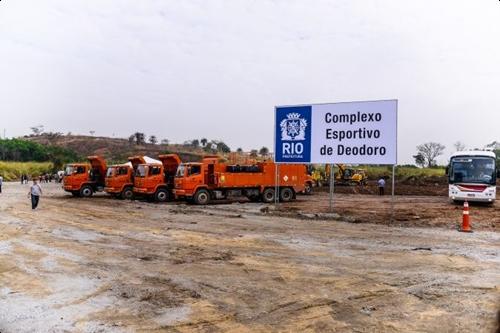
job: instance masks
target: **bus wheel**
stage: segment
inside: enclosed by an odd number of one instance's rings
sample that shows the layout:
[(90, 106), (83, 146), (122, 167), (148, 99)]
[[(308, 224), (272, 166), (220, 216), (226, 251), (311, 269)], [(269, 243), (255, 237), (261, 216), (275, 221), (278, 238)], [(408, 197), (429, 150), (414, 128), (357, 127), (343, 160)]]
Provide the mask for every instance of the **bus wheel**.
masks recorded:
[(210, 196), (208, 191), (204, 189), (199, 189), (195, 194), (193, 198), (195, 204), (200, 205), (207, 205), (210, 200)]
[(263, 191), (262, 196), (262, 198), (263, 202), (267, 203), (271, 203), (275, 201), (275, 190), (272, 188), (267, 188)]
[(93, 194), (93, 190), (91, 186), (87, 185), (86, 185), (82, 187), (80, 191), (80, 196), (85, 197), (91, 197)]
[(293, 192), (290, 188), (286, 187), (282, 189), (281, 188), (280, 195), (280, 201), (285, 202), (291, 201), (293, 198)]
[(167, 201), (169, 197), (168, 192), (166, 189), (158, 189), (155, 194), (154, 197), (155, 201), (160, 202), (165, 202)]
[(134, 194), (132, 188), (128, 187), (122, 191), (121, 196), (122, 199), (131, 200), (134, 198)]

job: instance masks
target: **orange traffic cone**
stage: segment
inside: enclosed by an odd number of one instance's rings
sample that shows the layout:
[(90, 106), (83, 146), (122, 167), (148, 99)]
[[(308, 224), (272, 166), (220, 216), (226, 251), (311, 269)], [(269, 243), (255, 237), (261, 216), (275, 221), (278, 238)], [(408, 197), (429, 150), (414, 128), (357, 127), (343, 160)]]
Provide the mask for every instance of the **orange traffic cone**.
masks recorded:
[(463, 211), (463, 219), (461, 229), (460, 227), (459, 231), (464, 232), (472, 232), (472, 230), (470, 224), (469, 205), (467, 201), (464, 202)]

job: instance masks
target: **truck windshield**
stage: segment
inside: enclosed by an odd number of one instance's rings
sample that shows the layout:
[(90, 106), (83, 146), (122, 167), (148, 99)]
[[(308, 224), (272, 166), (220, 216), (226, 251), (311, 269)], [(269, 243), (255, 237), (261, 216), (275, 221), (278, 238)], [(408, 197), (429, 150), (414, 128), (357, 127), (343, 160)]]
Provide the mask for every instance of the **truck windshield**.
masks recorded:
[(81, 174), (85, 173), (85, 167), (81, 166), (71, 165), (67, 165), (65, 168), (64, 174), (65, 176), (69, 176), (73, 174)]
[(136, 177), (145, 177), (147, 173), (147, 167), (144, 165), (139, 165), (137, 168), (136, 173)]
[(468, 183), (489, 184), (494, 185), (496, 182), (496, 176), (495, 159), (488, 157), (479, 157), (474, 156), (470, 157), (455, 157), (450, 161), (449, 178), (449, 184), (458, 183)]
[(110, 167), (111, 168), (108, 168), (106, 173), (106, 177), (112, 177), (114, 174), (114, 168)]
[(65, 176), (68, 176), (72, 174), (76, 171), (76, 168), (73, 166), (67, 165), (69, 166), (66, 166), (64, 173)]
[(184, 177), (185, 170), (185, 166), (182, 164), (180, 164), (177, 170), (175, 177)]

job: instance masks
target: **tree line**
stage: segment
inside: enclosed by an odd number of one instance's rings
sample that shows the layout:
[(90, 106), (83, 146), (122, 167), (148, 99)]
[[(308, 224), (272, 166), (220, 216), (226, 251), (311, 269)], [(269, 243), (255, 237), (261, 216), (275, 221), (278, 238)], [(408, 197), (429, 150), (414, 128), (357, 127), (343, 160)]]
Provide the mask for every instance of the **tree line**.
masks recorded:
[[(416, 146), (417, 154), (413, 156), (416, 165), (423, 167), (429, 167), (429, 168), (437, 166), (436, 160), (438, 156), (442, 155), (446, 147), (440, 143), (434, 142), (429, 142)], [(492, 143), (485, 145), (484, 148), (492, 150), (496, 154), (497, 158), (497, 166), (500, 166), (500, 142), (494, 140)], [(459, 141), (458, 141), (453, 144), (455, 151), (463, 151), (467, 148), (465, 144)], [(479, 150), (478, 148), (473, 150)]]
[(43, 145), (38, 143), (20, 139), (13, 138), (11, 139), (0, 139), (0, 159), (6, 161), (13, 161), (26, 162), (30, 161), (43, 162), (49, 161), (53, 163), (55, 168), (58, 169), (65, 163), (81, 159), (74, 151), (61, 147), (49, 145)]
[[(219, 140), (210, 140), (206, 138), (202, 138), (198, 139), (187, 140), (182, 143), (182, 146), (195, 149), (200, 149), (208, 153), (229, 153), (233, 150), (223, 141)], [(141, 132), (136, 132), (129, 136), (128, 140), (130, 144), (137, 145), (144, 145), (149, 143), (153, 145), (160, 144), (168, 145), (171, 142), (167, 139), (163, 139), (160, 141), (156, 135), (150, 135), (148, 138), (145, 133)], [(258, 150), (253, 148), (250, 152), (250, 156), (253, 157), (261, 156), (264, 157), (269, 157), (269, 149), (266, 147), (262, 147)], [(237, 148), (236, 151), (238, 153), (243, 153), (243, 148)]]

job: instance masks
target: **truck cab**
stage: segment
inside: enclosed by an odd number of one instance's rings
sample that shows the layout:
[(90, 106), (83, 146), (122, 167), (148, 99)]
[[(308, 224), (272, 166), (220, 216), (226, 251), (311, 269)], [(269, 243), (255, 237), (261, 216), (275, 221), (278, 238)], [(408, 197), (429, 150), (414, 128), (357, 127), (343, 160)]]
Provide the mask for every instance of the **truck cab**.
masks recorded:
[(63, 181), (63, 189), (68, 192), (72, 193), (73, 196), (90, 197), (96, 192), (103, 190), (105, 185), (106, 165), (104, 158), (97, 156), (89, 156), (88, 158), (89, 163), (80, 163), (66, 164)]
[(134, 198), (134, 194), (133, 190), (135, 173), (139, 165), (147, 163), (149, 161), (157, 161), (146, 156), (134, 156), (128, 158), (128, 162), (124, 164), (114, 165), (110, 166), (107, 171), (105, 183), (106, 183), (105, 191), (113, 196), (124, 199), (128, 199), (130, 200)]
[(216, 174), (217, 158), (204, 158), (202, 163), (184, 163), (179, 165), (175, 178), (175, 196), (179, 198), (184, 198), (191, 199), (199, 189), (210, 189), (217, 181)]
[(135, 173), (134, 184), (133, 190), (135, 194), (148, 197), (158, 202), (164, 202), (173, 199), (172, 190), (174, 186), (174, 178), (178, 166), (182, 163), (177, 154), (166, 154), (164, 155), (158, 155), (159, 161), (147, 163), (139, 164)]
[(133, 175), (134, 171), (131, 162), (125, 164), (115, 165), (108, 167), (106, 175), (104, 191), (116, 197), (124, 199), (133, 199)]

